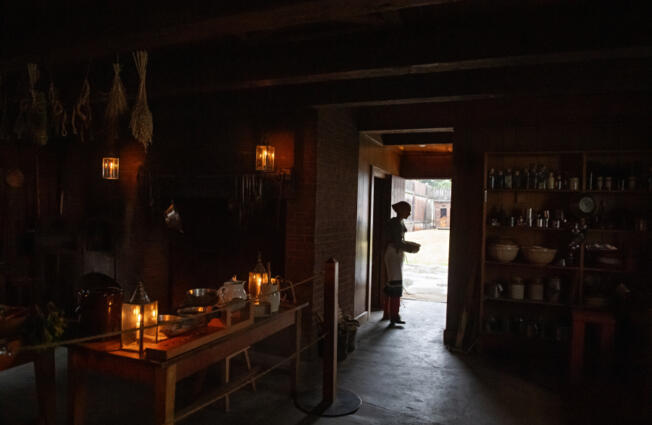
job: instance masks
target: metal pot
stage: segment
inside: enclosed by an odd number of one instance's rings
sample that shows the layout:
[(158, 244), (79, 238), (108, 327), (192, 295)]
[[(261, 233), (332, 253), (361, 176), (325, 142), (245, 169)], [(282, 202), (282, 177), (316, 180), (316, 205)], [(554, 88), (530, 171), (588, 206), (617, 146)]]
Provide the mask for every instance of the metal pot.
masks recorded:
[(119, 331), (121, 328), (121, 314), (123, 299), (123, 289), (116, 287), (108, 287), (104, 288), (84, 289), (77, 291), (77, 306), (76, 311), (79, 321), (81, 334), (87, 336)]

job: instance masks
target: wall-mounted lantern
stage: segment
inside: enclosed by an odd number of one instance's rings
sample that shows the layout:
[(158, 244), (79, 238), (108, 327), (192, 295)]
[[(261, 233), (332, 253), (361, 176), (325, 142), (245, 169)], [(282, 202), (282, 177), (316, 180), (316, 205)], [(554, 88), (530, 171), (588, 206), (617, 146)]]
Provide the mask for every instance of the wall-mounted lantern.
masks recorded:
[[(151, 301), (144, 288), (143, 282), (139, 282), (134, 291), (129, 301), (123, 303), (122, 309), (121, 328), (123, 332), (121, 336), (121, 349), (129, 351), (137, 351), (143, 357), (145, 343), (151, 343), (156, 341), (156, 326), (158, 322), (158, 301)], [(124, 332), (126, 330), (132, 330), (128, 332)]]
[(273, 172), (275, 168), (275, 150), (274, 146), (268, 145), (256, 145), (256, 171), (269, 172)]
[(119, 157), (116, 155), (112, 155), (110, 156), (106, 156), (102, 158), (102, 178), (109, 180), (119, 180)]

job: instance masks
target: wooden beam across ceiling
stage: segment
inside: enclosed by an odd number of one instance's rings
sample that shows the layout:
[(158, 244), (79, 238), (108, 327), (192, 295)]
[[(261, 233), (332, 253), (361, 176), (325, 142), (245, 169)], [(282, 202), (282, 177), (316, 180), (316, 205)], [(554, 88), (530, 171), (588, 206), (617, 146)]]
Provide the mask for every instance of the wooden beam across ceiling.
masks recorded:
[(278, 88), (280, 96), (285, 99), (295, 99), (298, 103), (327, 107), (366, 107), (384, 105), (396, 105), (414, 103), (445, 103), (474, 100), (497, 99), (513, 96), (550, 95), (601, 94), (624, 92), (649, 92), (652, 88), (652, 80), (648, 79), (652, 72), (652, 59), (641, 61), (625, 61), (599, 62), (592, 64), (570, 64), (529, 67), (518, 67), (503, 69), (489, 69), (406, 76), (386, 79), (371, 79), (360, 82), (356, 80), (333, 83)]
[[(376, 14), (381, 15), (406, 9), (454, 3), (462, 0), (311, 0), (296, 2), (281, 2), (252, 10), (244, 10), (217, 16), (188, 16), (187, 10), (180, 10), (177, 17), (172, 7), (169, 14), (160, 18), (158, 22), (152, 22), (142, 19), (133, 21), (135, 30), (117, 31), (134, 12), (126, 13), (124, 17), (115, 16), (110, 23), (111, 17), (94, 17), (98, 28), (90, 28), (87, 35), (76, 33), (74, 28), (58, 26), (54, 22), (44, 25), (60, 32), (47, 34), (42, 27), (36, 32), (22, 31), (28, 39), (20, 40), (15, 33), (12, 42), (4, 45), (3, 62), (25, 62), (39, 56), (47, 63), (59, 63), (77, 59), (110, 55), (116, 52), (140, 49), (150, 49), (196, 43), (204, 41), (230, 37), (242, 38), (252, 33), (278, 30), (326, 22), (345, 22)], [(80, 15), (85, 9), (72, 9), (67, 11), (61, 6), (48, 6), (47, 2), (38, 5), (43, 19), (56, 20), (56, 16), (65, 14)], [(4, 21), (10, 23), (13, 16), (7, 16)], [(145, 8), (136, 3), (132, 8)], [(119, 11), (115, 7), (112, 11), (116, 15)], [(148, 21), (148, 26), (137, 25)], [(170, 17), (177, 19), (170, 24)], [(25, 20), (25, 16), (17, 18)]]
[(397, 134), (383, 134), (382, 137), (383, 144), (386, 146), (397, 146), (401, 145), (406, 146), (417, 145), (446, 144), (453, 143), (454, 132), (438, 132), (436, 133), (419, 133)]

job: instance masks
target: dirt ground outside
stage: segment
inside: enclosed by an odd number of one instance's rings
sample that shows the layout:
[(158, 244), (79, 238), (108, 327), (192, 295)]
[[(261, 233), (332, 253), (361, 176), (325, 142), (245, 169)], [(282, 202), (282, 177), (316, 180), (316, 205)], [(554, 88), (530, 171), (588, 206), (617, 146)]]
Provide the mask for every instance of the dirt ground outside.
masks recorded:
[(449, 244), (450, 230), (431, 229), (406, 233), (405, 240), (417, 242), (422, 245), (420, 251), (415, 254), (406, 254), (406, 259), (403, 270), (404, 298), (438, 302), (447, 302)]

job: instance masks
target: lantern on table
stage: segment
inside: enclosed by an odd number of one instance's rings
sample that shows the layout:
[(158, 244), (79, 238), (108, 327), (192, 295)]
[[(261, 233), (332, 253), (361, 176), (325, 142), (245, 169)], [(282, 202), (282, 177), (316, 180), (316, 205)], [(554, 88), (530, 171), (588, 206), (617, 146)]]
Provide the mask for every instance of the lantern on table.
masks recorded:
[(249, 295), (249, 299), (255, 304), (259, 304), (263, 293), (263, 287), (269, 284), (269, 271), (265, 267), (262, 262), (261, 252), (259, 253), (257, 263), (253, 270), (249, 274), (248, 291)]
[(122, 309), (121, 328), (123, 332), (121, 335), (121, 349), (131, 351), (138, 351), (142, 358), (145, 343), (156, 342), (156, 327), (158, 320), (158, 301), (151, 301), (146, 292), (142, 280), (137, 285), (129, 301), (123, 303)]

